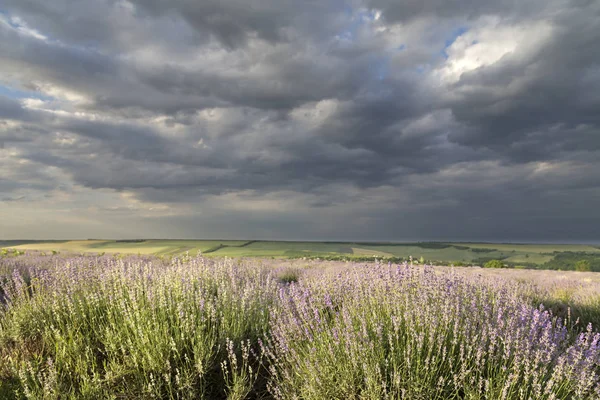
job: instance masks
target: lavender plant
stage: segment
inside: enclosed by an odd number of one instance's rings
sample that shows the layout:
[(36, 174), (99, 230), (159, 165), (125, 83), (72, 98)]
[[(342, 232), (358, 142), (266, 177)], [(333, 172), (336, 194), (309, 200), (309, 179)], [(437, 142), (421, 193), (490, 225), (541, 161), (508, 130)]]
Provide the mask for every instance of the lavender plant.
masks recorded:
[[(238, 399), (251, 398), (294, 399), (599, 399), (600, 335), (590, 326), (582, 330), (568, 324), (545, 308), (532, 306), (532, 288), (512, 281), (445, 272), (426, 267), (344, 264), (335, 273), (317, 272), (319, 265), (311, 265), (310, 274), (297, 267), (278, 267), (275, 261), (236, 261), (184, 256), (170, 260), (147, 257), (70, 256), (62, 255), (42, 256), (38, 254), (0, 259), (0, 383), (0, 394), (17, 398), (79, 399), (83, 398)], [(294, 272), (294, 280), (281, 279), (290, 270)]]
[[(118, 396), (133, 398), (219, 398), (228, 395), (220, 364), (235, 356), (234, 344), (253, 343), (264, 334), (268, 323), (268, 312), (278, 283), (258, 266), (239, 268), (232, 261), (216, 262), (200, 258), (176, 259), (169, 264), (133, 258), (122, 260), (106, 258), (66, 260), (51, 270), (30, 270), (31, 284), (27, 285), (17, 272), (4, 287), (6, 301), (1, 314), (0, 337), (6, 354), (4, 373), (18, 377), (20, 393), (28, 398), (107, 398)], [(246, 385), (251, 389), (254, 382), (246, 381)], [(242, 390), (237, 383), (235, 391)]]
[(577, 336), (570, 333), (565, 325), (542, 307), (538, 309), (528, 306), (512, 285), (493, 286), (488, 281), (472, 277), (467, 279), (454, 275), (436, 275), (433, 271), (408, 268), (389, 268), (380, 266), (345, 273), (326, 283), (312, 281), (280, 293), (281, 308), (273, 317), (273, 338), (268, 350), (271, 361), (271, 393), (278, 399), (366, 398), (373, 399), (590, 399), (600, 397), (598, 382), (599, 344), (600, 336), (589, 329)]

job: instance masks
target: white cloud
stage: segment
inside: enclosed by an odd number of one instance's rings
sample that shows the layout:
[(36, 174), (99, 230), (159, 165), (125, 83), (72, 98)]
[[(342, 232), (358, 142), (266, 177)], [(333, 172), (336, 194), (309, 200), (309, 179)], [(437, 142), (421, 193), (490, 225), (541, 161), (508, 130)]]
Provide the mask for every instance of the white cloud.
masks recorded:
[(296, 120), (305, 124), (309, 127), (316, 127), (322, 123), (338, 109), (339, 102), (335, 99), (326, 99), (318, 102), (313, 102), (304, 104), (301, 106), (294, 109), (290, 112), (291, 116)]
[(506, 25), (496, 18), (483, 18), (476, 26), (461, 35), (445, 50), (448, 56), (446, 62), (435, 72), (444, 83), (455, 83), (460, 80), (461, 76), (466, 73), (491, 66), (504, 59), (509, 60), (513, 58), (527, 57), (533, 55), (552, 36), (553, 28), (549, 22), (543, 21), (529, 22), (525, 24)]
[(28, 36), (42, 41), (47, 41), (49, 38), (38, 31), (29, 27), (22, 19), (16, 16), (8, 17), (0, 12), (0, 24), (6, 28), (13, 30), (24, 36)]

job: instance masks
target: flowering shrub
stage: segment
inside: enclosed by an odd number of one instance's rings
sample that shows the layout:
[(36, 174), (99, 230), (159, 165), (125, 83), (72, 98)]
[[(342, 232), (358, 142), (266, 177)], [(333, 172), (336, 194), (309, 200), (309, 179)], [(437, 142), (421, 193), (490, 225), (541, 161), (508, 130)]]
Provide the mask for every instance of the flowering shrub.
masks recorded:
[(78, 257), (56, 256), (23, 258), (18, 266), (12, 258), (1, 261), (0, 334), (0, 382), (0, 394), (13, 393), (16, 398), (176, 398), (233, 399), (256, 398), (287, 399), (599, 399), (600, 336), (590, 326), (581, 332), (573, 329), (543, 307), (532, 307), (521, 284), (481, 277), (437, 272), (430, 268), (388, 265), (349, 265), (335, 274), (294, 272), (295, 280), (281, 280), (289, 270), (255, 262), (182, 257), (168, 261), (149, 257)]
[(433, 271), (401, 267), (395, 268), (379, 267), (350, 271), (327, 283), (315, 281), (280, 292), (281, 310), (274, 316), (271, 349), (271, 374), (276, 378), (270, 388), (276, 398), (363, 398), (450, 399), (454, 398), (507, 399), (598, 398), (599, 335), (590, 329), (575, 338), (564, 325), (541, 307), (537, 309), (526, 304), (515, 288), (509, 285), (495, 286), (484, 280), (447, 275), (437, 275)]

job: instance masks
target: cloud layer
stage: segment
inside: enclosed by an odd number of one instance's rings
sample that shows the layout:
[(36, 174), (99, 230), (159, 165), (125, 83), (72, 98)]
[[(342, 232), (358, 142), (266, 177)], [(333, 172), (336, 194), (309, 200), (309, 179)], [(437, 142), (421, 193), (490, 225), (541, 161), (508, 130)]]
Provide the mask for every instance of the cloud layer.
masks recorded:
[(0, 238), (117, 237), (278, 238), (282, 239), (600, 241), (600, 3), (580, 0), (485, 1), (481, 2), (357, 0), (302, 1), (224, 0), (215, 1), (99, 0), (70, 1), (5, 0), (0, 19)]

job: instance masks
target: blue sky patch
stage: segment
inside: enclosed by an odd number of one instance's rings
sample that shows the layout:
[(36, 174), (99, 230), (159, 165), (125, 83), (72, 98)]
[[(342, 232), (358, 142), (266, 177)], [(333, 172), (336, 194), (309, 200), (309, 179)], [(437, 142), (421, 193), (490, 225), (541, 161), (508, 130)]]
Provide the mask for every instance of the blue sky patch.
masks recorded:
[(36, 91), (26, 91), (14, 88), (0, 84), (0, 95), (15, 99), (29, 98), (33, 98), (38, 99), (45, 101), (53, 100), (54, 98), (41, 93)]
[(448, 39), (446, 39), (443, 50), (442, 49), (441, 53), (444, 58), (444, 59), (448, 59), (448, 55), (446, 51), (456, 40), (457, 38), (461, 36), (469, 30), (467, 27), (463, 26), (459, 27), (453, 31)]

